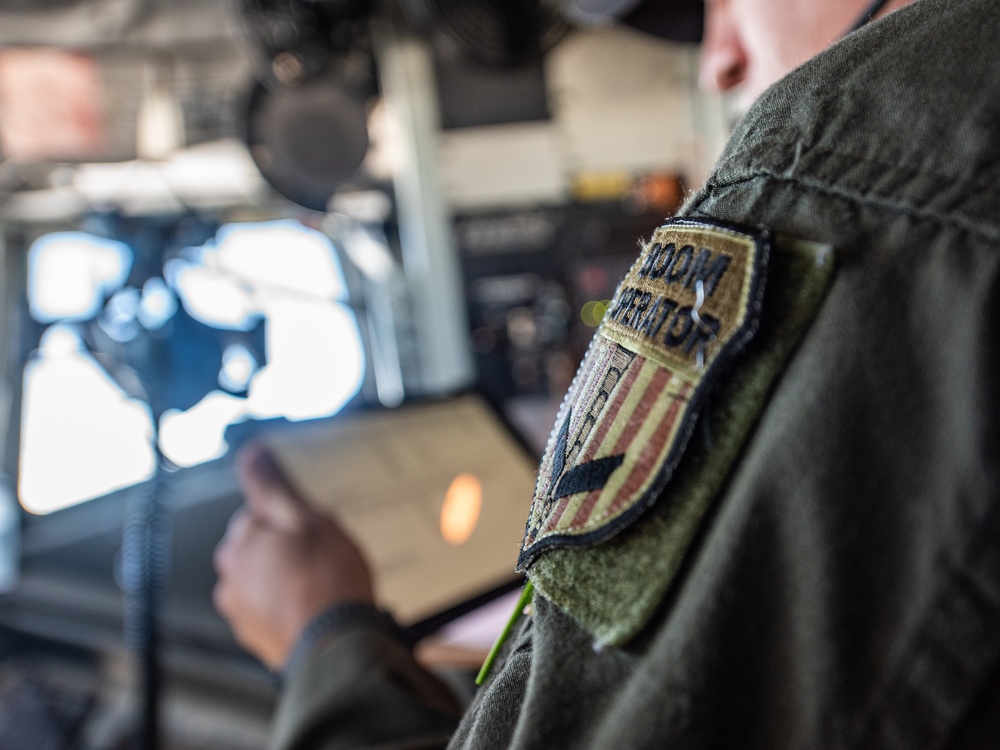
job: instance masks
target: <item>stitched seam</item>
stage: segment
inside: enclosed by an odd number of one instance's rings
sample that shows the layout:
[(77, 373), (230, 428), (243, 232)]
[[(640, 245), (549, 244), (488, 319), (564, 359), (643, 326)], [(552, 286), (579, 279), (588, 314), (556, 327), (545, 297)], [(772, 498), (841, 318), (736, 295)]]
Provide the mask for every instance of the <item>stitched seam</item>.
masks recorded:
[[(918, 175), (950, 183), (958, 181), (959, 175), (949, 174), (906, 162), (885, 160), (875, 157), (861, 155), (852, 151), (821, 146), (813, 146), (803, 145), (802, 139), (782, 140), (781, 145), (790, 148), (803, 148), (803, 155), (815, 154), (836, 157), (851, 161), (855, 164), (868, 164), (883, 167), (894, 172), (904, 171), (909, 174)], [(995, 179), (980, 176), (969, 183), (967, 189), (999, 196), (1000, 192), (997, 188)], [(754, 145), (747, 145), (736, 150), (720, 164), (742, 161), (741, 156), (756, 150)]]
[(855, 192), (821, 183), (786, 177), (768, 170), (759, 170), (742, 177), (723, 182), (709, 182), (696, 202), (690, 208), (695, 211), (708, 197), (706, 193), (714, 190), (751, 182), (761, 177), (785, 184), (795, 185), (814, 192), (888, 211), (917, 219), (951, 227), (967, 233), (977, 235), (987, 240), (996, 241), (1000, 238), (1000, 229), (987, 229), (972, 220), (958, 217), (948, 217), (910, 205), (879, 197), (863, 196)]

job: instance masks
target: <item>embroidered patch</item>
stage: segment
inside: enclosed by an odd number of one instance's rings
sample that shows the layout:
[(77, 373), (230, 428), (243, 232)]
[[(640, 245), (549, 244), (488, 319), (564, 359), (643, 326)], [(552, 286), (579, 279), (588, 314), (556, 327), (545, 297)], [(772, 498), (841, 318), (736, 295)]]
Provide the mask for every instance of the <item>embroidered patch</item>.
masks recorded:
[(618, 533), (649, 507), (667, 484), (691, 434), (697, 416), (721, 371), (754, 335), (759, 317), (770, 244), (766, 231), (678, 218), (659, 228), (622, 281), (564, 401), (540, 467), (518, 565), (522, 571), (544, 550), (556, 547), (593, 545)]

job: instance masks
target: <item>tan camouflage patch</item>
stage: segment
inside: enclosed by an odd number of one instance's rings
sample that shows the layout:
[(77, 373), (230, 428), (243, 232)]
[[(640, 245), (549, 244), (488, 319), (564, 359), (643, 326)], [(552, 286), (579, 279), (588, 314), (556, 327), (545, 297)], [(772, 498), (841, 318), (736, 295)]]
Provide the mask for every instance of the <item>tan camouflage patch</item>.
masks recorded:
[(769, 247), (767, 233), (704, 222), (677, 219), (659, 228), (621, 283), (560, 410), (556, 426), (543, 457), (519, 561), (521, 570), (546, 548), (594, 544), (617, 533), (651, 505), (666, 485), (685, 447), (702, 404), (728, 361), (746, 344), (756, 330)]

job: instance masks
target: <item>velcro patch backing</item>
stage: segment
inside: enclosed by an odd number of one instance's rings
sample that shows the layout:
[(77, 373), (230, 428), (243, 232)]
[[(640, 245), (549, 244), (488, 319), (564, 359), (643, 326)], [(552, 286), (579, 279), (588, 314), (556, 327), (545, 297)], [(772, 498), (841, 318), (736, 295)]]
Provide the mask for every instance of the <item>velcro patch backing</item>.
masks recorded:
[(555, 548), (593, 545), (619, 533), (647, 509), (666, 486), (689, 439), (696, 418), (720, 374), (753, 336), (759, 317), (770, 246), (766, 231), (678, 218), (659, 228), (621, 283), (562, 406), (542, 461), (518, 565), (523, 570), (543, 551)]
[(834, 271), (834, 253), (829, 246), (776, 236), (768, 264), (768, 291), (764, 298), (759, 328), (752, 341), (719, 381), (699, 421), (699, 425), (668, 485), (641, 519), (619, 535), (587, 548), (563, 547), (550, 550), (531, 562), (529, 574), (537, 595), (544, 596), (568, 614), (596, 639), (608, 645), (623, 645), (638, 635), (661, 608), (665, 595), (674, 584), (712, 507), (723, 500), (724, 488), (770, 396), (801, 338), (805, 335), (825, 295)]

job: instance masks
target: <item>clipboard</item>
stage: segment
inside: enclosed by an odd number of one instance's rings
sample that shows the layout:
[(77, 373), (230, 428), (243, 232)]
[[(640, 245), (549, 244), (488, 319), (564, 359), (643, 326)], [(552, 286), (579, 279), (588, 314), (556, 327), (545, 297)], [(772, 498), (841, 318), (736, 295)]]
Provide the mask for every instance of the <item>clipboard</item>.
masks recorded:
[[(521, 583), (524, 579), (513, 572), (534, 488), (537, 462), (484, 397), (470, 393), (444, 400), (409, 403), (395, 408), (357, 412), (260, 435), (259, 441), (270, 449), (281, 467), (315, 508), (336, 518), (362, 547), (372, 568), (379, 601), (415, 639)], [(457, 513), (460, 533), (445, 528)], [(472, 509), (477, 485), (479, 489), (479, 508)]]

